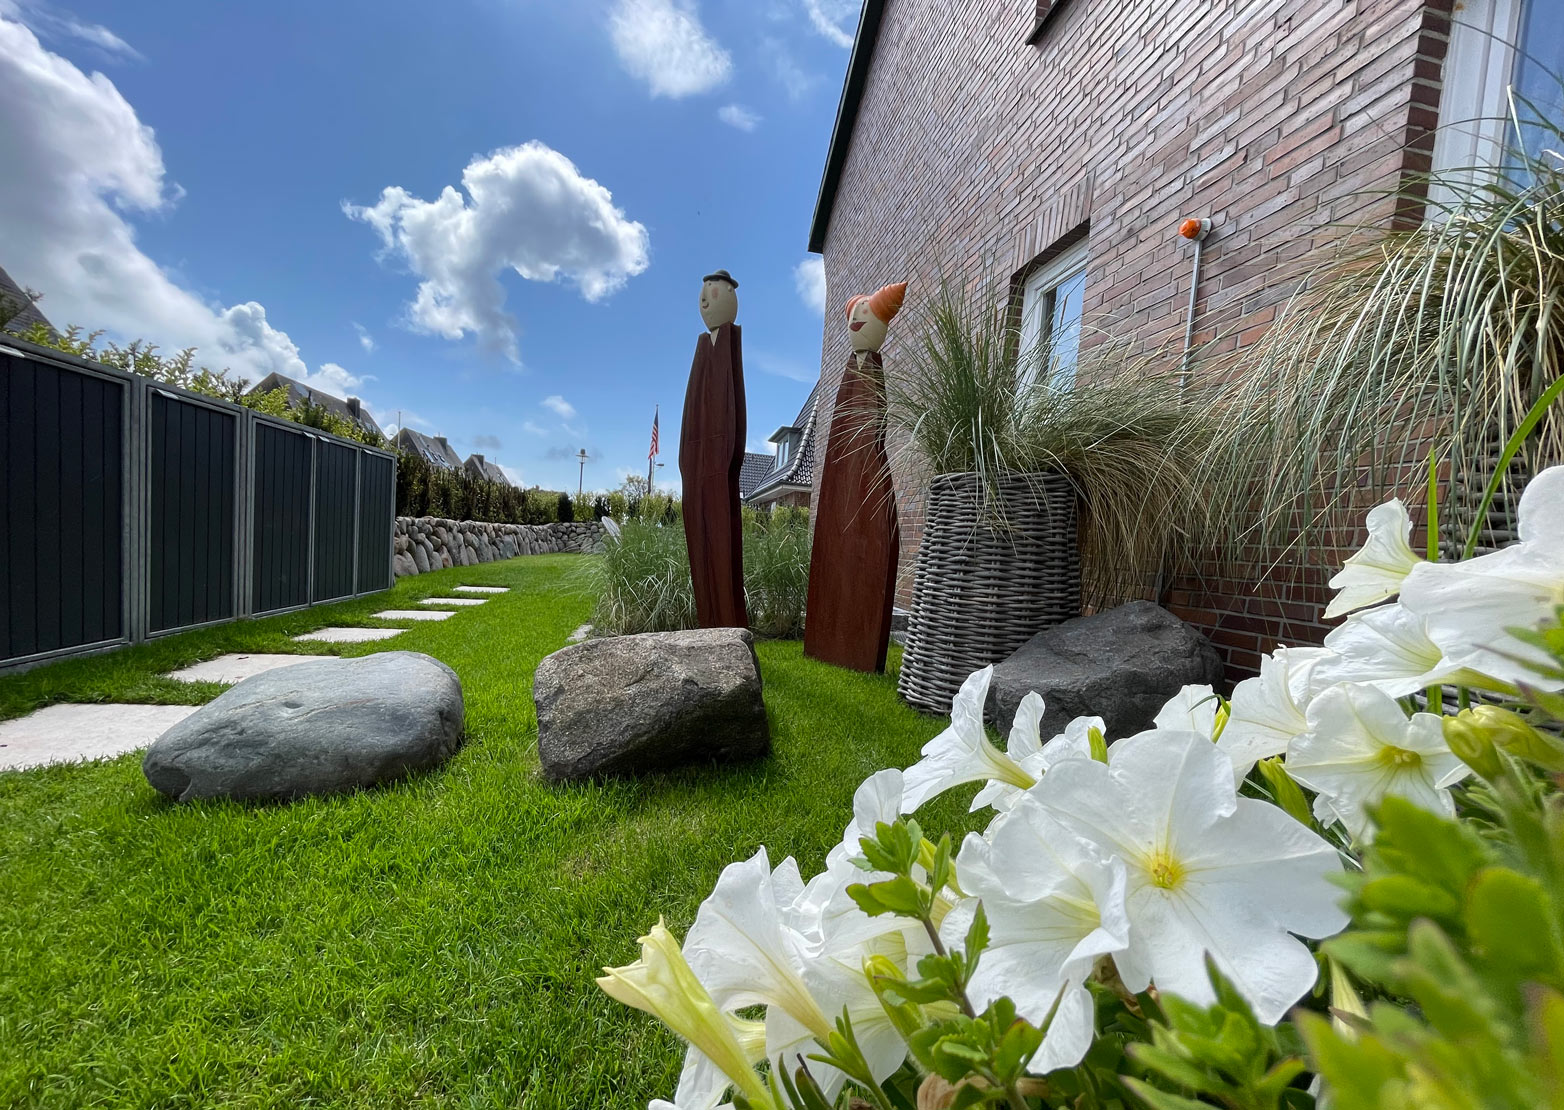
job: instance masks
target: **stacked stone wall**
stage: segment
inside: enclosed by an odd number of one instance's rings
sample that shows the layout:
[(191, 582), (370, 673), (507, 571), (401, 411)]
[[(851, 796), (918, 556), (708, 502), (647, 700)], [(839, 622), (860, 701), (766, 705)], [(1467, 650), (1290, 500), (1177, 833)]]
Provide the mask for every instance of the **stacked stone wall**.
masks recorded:
[(455, 566), (468, 566), (526, 555), (564, 553), (593, 553), (601, 550), (604, 528), (599, 522), (564, 522), (539, 525), (518, 525), (424, 517), (397, 517), (393, 561), (395, 575), (399, 578)]

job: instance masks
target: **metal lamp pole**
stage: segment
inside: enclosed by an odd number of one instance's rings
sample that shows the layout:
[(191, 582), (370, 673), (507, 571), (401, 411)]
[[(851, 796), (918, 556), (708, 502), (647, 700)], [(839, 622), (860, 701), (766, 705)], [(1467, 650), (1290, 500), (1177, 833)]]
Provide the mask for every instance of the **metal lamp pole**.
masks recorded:
[(589, 458), (588, 454), (583, 447), (579, 452), (577, 457), (579, 462), (578, 477), (578, 501), (582, 495), (584, 479), (584, 467)]

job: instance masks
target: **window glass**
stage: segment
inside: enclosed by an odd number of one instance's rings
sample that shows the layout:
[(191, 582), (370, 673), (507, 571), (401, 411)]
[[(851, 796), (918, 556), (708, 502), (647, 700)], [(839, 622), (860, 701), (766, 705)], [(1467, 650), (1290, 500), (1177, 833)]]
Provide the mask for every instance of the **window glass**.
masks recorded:
[(1069, 388), (1073, 383), (1078, 354), (1082, 319), (1082, 300), (1085, 283), (1084, 269), (1064, 279), (1051, 292), (1049, 342), (1050, 379), (1055, 388)]
[(1086, 243), (1082, 243), (1066, 251), (1028, 277), (1022, 287), (1019, 346), (1019, 375), (1024, 385), (1043, 375), (1055, 388), (1069, 388), (1073, 384), (1079, 348), (1087, 257)]
[(1564, 90), (1560, 83), (1564, 73), (1564, 21), (1559, 10), (1553, 9), (1550, 18), (1545, 18), (1544, 9), (1552, 6), (1539, 0), (1527, 0), (1522, 9), (1513, 78), (1517, 112), (1521, 120), (1521, 143), (1534, 156), (1556, 145), (1557, 139), (1534, 122), (1540, 117), (1557, 121), (1564, 117)]

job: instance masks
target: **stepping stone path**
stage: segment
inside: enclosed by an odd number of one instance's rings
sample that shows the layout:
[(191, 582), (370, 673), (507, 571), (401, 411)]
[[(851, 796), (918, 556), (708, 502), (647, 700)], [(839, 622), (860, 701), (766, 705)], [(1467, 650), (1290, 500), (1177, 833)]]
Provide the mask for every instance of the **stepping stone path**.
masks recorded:
[(487, 599), (478, 598), (430, 597), (430, 598), (421, 599), (420, 604), (429, 605), (440, 605), (464, 607), (483, 605)]
[(453, 588), (454, 591), (461, 592), (491, 594), (496, 594), (509, 592), (509, 588), (507, 587), (472, 585), (460, 585)]
[(390, 628), (334, 627), (327, 627), (292, 638), (296, 642), (353, 643), (385, 640), (400, 634), (405, 630)]
[(0, 771), (18, 770), (51, 764), (109, 758), (149, 746), (161, 734), (196, 711), (198, 706), (172, 706), (133, 704), (57, 704), (42, 708), (24, 717), (0, 723)]
[(423, 610), (386, 610), (371, 615), (377, 619), (392, 620), (414, 620), (433, 621), (444, 620), (456, 615), (454, 610), (437, 610), (425, 609)]
[(228, 654), (169, 673), (166, 677), (185, 682), (211, 682), (234, 684), (254, 675), (315, 660), (321, 657), (308, 655), (260, 654)]

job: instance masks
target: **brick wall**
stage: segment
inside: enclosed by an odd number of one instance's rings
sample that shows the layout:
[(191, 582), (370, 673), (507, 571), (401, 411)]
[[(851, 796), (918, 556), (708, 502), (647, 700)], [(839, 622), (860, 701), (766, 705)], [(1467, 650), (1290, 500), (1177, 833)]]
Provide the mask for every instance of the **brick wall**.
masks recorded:
[[(1003, 293), (1032, 267), (1085, 233), (1091, 244), (1084, 303), (1086, 316), (1115, 337), (1153, 349), (1181, 335), (1189, 296), (1190, 246), (1175, 233), (1185, 216), (1212, 217), (1198, 293), (1198, 341), (1211, 356), (1227, 356), (1262, 333), (1318, 249), (1343, 221), (1395, 218), (1390, 202), (1365, 200), (1365, 189), (1394, 184), (1427, 165), (1448, 21), (1449, 0), (1065, 0), (1034, 47), (1024, 44), (1037, 16), (1033, 0), (888, 0), (824, 246), (830, 306), (824, 335), (817, 449), (823, 458), (830, 410), (849, 345), (840, 307), (849, 295), (909, 280), (908, 303), (884, 350), (889, 374), (942, 275)], [(1235, 670), (1249, 670), (1274, 642), (1319, 639), (1325, 558), (1282, 568), (1260, 590), (1246, 573), (1229, 571), (1175, 584), (1166, 600), (1222, 646)], [(922, 526), (923, 475), (904, 465), (896, 476), (904, 549), (900, 573), (905, 603)]]

